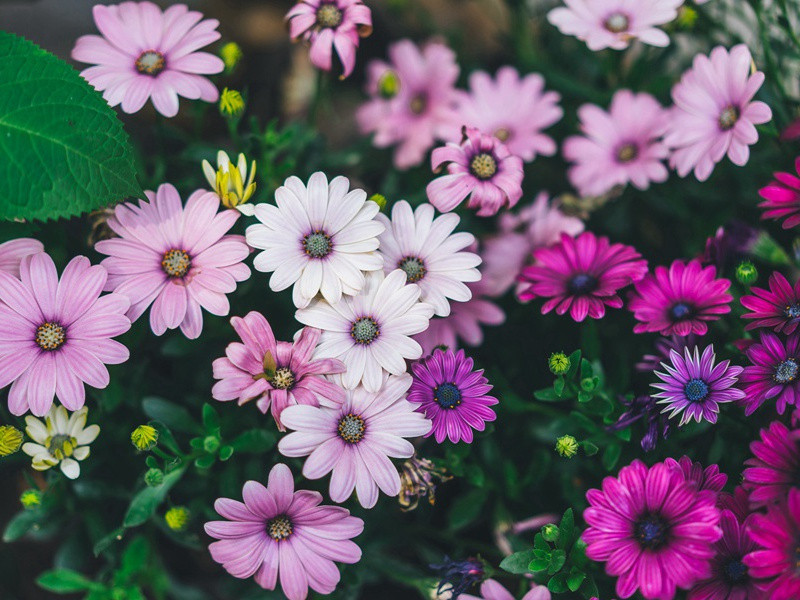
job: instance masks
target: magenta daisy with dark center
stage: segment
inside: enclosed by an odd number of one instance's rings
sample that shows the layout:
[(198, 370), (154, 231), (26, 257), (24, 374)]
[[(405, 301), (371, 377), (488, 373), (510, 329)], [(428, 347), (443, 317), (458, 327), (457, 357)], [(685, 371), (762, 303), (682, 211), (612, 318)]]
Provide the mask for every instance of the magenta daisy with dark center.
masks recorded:
[(760, 507), (784, 500), (789, 489), (799, 487), (800, 481), (800, 430), (791, 430), (776, 420), (760, 432), (760, 439), (751, 443), (750, 448), (753, 457), (744, 462), (747, 466), (743, 473), (743, 486), (750, 492), (749, 499), (752, 507)]
[[(759, 195), (765, 200), (758, 205), (763, 209), (762, 219), (783, 220), (782, 227), (787, 230), (800, 225), (800, 178), (790, 173), (784, 172), (774, 172), (775, 180), (763, 188), (759, 190)], [(800, 176), (800, 156), (795, 161), (795, 170)]]
[(414, 379), (408, 395), (408, 401), (420, 404), (416, 410), (432, 420), (433, 425), (431, 430), (426, 436), (434, 435), (437, 443), (442, 443), (447, 437), (453, 444), (462, 440), (468, 443), (473, 442), (473, 430), (481, 431), (485, 430), (485, 422), (496, 420), (496, 413), (489, 407), (498, 403), (497, 398), (487, 395), (492, 388), (483, 374), (483, 370), (474, 370), (473, 360), (465, 356), (463, 350), (456, 351), (436, 349), (432, 354), (412, 365)]
[(692, 461), (688, 456), (684, 456), (679, 459), (668, 458), (664, 461), (666, 465), (682, 474), (685, 480), (691, 484), (698, 490), (709, 490), (717, 493), (721, 492), (727, 482), (727, 474), (721, 473), (717, 464), (712, 464), (707, 467), (703, 467), (701, 463)]
[(770, 331), (761, 331), (760, 342), (747, 347), (746, 354), (752, 364), (745, 368), (741, 380), (746, 395), (745, 404), (745, 415), (751, 414), (768, 400), (774, 400), (777, 412), (782, 415), (788, 406), (800, 406), (800, 333), (795, 333), (784, 339)]
[(742, 318), (754, 320), (747, 324), (745, 329), (750, 330), (758, 328), (772, 328), (778, 333), (792, 334), (800, 323), (800, 281), (793, 286), (782, 274), (776, 271), (769, 277), (769, 290), (756, 287), (751, 288), (752, 295), (742, 296), (741, 301), (743, 306), (751, 311), (743, 315)]

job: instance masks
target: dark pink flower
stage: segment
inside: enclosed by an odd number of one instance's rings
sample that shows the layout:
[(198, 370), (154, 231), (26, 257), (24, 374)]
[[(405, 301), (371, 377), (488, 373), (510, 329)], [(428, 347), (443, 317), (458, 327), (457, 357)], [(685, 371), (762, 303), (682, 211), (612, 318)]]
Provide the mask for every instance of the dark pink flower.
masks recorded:
[(694, 462), (687, 456), (683, 456), (678, 460), (669, 457), (664, 461), (667, 466), (681, 473), (686, 481), (693, 485), (698, 490), (708, 490), (718, 493), (722, 491), (728, 479), (726, 474), (721, 473), (717, 464), (712, 464), (704, 468), (702, 464), (698, 462)]
[(756, 287), (751, 288), (752, 295), (743, 296), (740, 303), (751, 312), (743, 314), (742, 318), (755, 320), (746, 325), (745, 329), (750, 330), (758, 328), (773, 328), (778, 333), (792, 334), (800, 323), (800, 282), (792, 286), (780, 272), (774, 271), (769, 279), (769, 290)]
[[(800, 178), (790, 173), (784, 172), (774, 172), (775, 180), (767, 186), (759, 190), (759, 195), (765, 200), (758, 205), (763, 209), (762, 219), (783, 220), (782, 227), (787, 230), (800, 224)], [(795, 161), (795, 170), (800, 176), (800, 156)]]
[(784, 500), (788, 490), (797, 485), (797, 476), (800, 471), (800, 430), (791, 430), (778, 421), (774, 421), (765, 429), (760, 431), (760, 440), (753, 441), (750, 445), (750, 450), (754, 456), (745, 462), (747, 466), (743, 473), (743, 485), (750, 493), (749, 499), (752, 507), (760, 507)]
[(767, 400), (774, 399), (777, 412), (783, 415), (788, 405), (800, 407), (800, 333), (794, 333), (784, 340), (775, 333), (765, 330), (760, 333), (760, 342), (747, 347), (746, 354), (752, 364), (745, 368), (740, 380), (746, 395), (744, 401), (746, 415), (750, 415)]

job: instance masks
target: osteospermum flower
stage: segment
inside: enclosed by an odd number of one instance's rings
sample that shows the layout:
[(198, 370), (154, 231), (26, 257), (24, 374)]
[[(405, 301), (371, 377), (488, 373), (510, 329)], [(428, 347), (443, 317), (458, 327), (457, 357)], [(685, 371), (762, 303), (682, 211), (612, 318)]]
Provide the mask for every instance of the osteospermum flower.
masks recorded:
[(101, 263), (110, 272), (105, 288), (123, 294), (132, 302), (127, 316), (134, 322), (152, 305), (149, 318), (151, 328), (156, 335), (161, 335), (168, 329), (179, 328), (190, 340), (199, 337), (203, 326), (202, 308), (217, 316), (226, 316), (230, 309), (226, 294), (233, 292), (239, 282), (250, 278), (250, 269), (242, 262), (250, 252), (242, 236), (226, 235), (240, 215), (235, 211), (218, 212), (220, 201), (216, 194), (200, 190), (194, 192), (183, 207), (177, 191), (171, 184), (162, 184), (156, 192), (146, 191), (147, 202), (118, 204), (107, 224), (119, 237), (98, 242), (94, 249), (109, 256)]
[[(515, 600), (515, 597), (504, 587), (498, 582), (492, 579), (487, 579), (481, 584), (479, 597), (468, 594), (462, 594), (458, 597), (462, 600)], [(551, 595), (549, 590), (546, 586), (533, 584), (533, 586), (520, 600), (551, 600)]]
[(453, 444), (462, 440), (470, 444), (473, 439), (473, 430), (483, 431), (486, 423), (496, 420), (496, 413), (489, 407), (498, 403), (498, 399), (488, 395), (492, 388), (483, 374), (483, 370), (475, 370), (472, 358), (466, 357), (463, 350), (456, 351), (439, 349), (411, 366), (414, 379), (407, 399), (419, 405), (417, 409), (433, 422), (432, 428), (426, 437), (433, 435), (438, 443), (442, 443), (447, 437)]
[(721, 537), (722, 532), (718, 526), (720, 514), (715, 505), (716, 494), (710, 490), (697, 491), (681, 474), (662, 463), (658, 463), (649, 468), (638, 459), (620, 470), (618, 477), (605, 477), (601, 490), (593, 488), (586, 493), (589, 506), (582, 515), (588, 526), (582, 537), (587, 544), (586, 555), (593, 560), (606, 562), (606, 573), (617, 577), (616, 592), (622, 598), (629, 598), (638, 589), (647, 600), (674, 598), (677, 588), (688, 589), (698, 580), (710, 576), (710, 560), (714, 555), (713, 543)]
[(270, 287), (273, 291), (281, 291), (293, 285), (293, 301), (298, 308), (304, 308), (319, 293), (329, 302), (336, 304), (344, 295), (356, 295), (365, 286), (365, 272), (380, 270), (384, 262), (376, 250), (379, 244), (378, 237), (384, 230), (384, 225), (374, 218), (379, 210), (378, 204), (367, 200), (366, 192), (360, 189), (349, 190), (349, 179), (339, 176), (329, 182), (324, 172), (316, 172), (310, 178), (307, 186), (297, 177), (289, 177), (275, 193), (277, 205), (262, 203), (256, 205), (255, 214), (260, 223), (248, 227), (246, 233), (247, 242), (252, 247), (264, 250), (254, 258), (254, 267), (261, 272), (272, 272)]
[(768, 427), (760, 431), (760, 440), (753, 441), (749, 446), (753, 457), (744, 462), (747, 466), (743, 473), (743, 486), (750, 492), (749, 499), (752, 507), (761, 507), (784, 500), (789, 489), (797, 485), (797, 474), (800, 470), (800, 430), (791, 430), (778, 421), (774, 421)]
[(662, 412), (669, 413), (670, 418), (680, 415), (679, 427), (695, 419), (698, 423), (703, 420), (716, 424), (719, 411), (719, 404), (740, 400), (745, 397), (745, 392), (736, 387), (738, 376), (744, 371), (742, 367), (730, 365), (730, 361), (723, 361), (715, 365), (715, 356), (712, 344), (703, 349), (702, 357), (696, 345), (693, 352), (685, 347), (683, 357), (673, 349), (670, 353), (670, 364), (661, 363), (666, 372), (654, 372), (662, 382), (650, 384), (661, 392), (652, 395), (659, 398), (658, 404), (666, 405)]
[(563, 150), (565, 158), (574, 164), (569, 170), (569, 180), (582, 196), (597, 196), (609, 192), (616, 186), (623, 186), (629, 183), (641, 190), (647, 189), (651, 182), (664, 182), (668, 177), (668, 171), (663, 162), (669, 155), (668, 148), (659, 140), (666, 128), (667, 114), (655, 98), (645, 93), (636, 94), (628, 90), (621, 90), (615, 93), (608, 112), (588, 103), (579, 109), (580, 127), (585, 136), (574, 136), (566, 139)]
[(283, 455), (291, 457), (308, 456), (303, 467), (303, 475), (310, 479), (320, 479), (332, 471), (328, 494), (336, 502), (345, 502), (355, 489), (360, 505), (371, 509), (376, 503), (380, 491), (389, 496), (398, 496), (401, 486), (400, 475), (389, 458), (410, 458), (414, 453), (414, 447), (406, 438), (426, 435), (431, 427), (431, 422), (414, 410), (416, 406), (404, 399), (412, 378), (405, 374), (397, 377), (389, 377), (378, 393), (371, 393), (361, 386), (348, 392), (346, 401), (338, 408), (293, 405), (284, 410), (281, 420), (290, 429), (295, 430), (280, 440), (278, 448)]
[(406, 272), (408, 282), (416, 283), (421, 291), (421, 300), (432, 305), (437, 316), (450, 315), (450, 300), (457, 302), (467, 302), (473, 295), (464, 282), (476, 282), (482, 277), (476, 268), (481, 262), (479, 255), (463, 250), (474, 243), (474, 235), (464, 232), (453, 233), (461, 219), (456, 214), (447, 214), (434, 218), (434, 207), (426, 203), (413, 210), (407, 201), (399, 201), (392, 206), (391, 220), (383, 214), (378, 214), (377, 219), (387, 227), (380, 237), (380, 252), (384, 260), (384, 270), (387, 275), (396, 268)]
[(352, 72), (355, 65), (355, 58), (361, 37), (367, 37), (372, 31), (371, 10), (359, 0), (300, 0), (286, 15), (291, 38), (295, 41), (302, 39), (310, 44), (310, 61), (319, 69), (331, 71), (333, 67), (333, 51), (335, 50), (343, 68), (342, 79), (348, 77)]
[(777, 333), (792, 334), (800, 323), (800, 281), (793, 286), (780, 272), (774, 271), (769, 278), (769, 290), (756, 287), (749, 288), (752, 295), (743, 296), (740, 301), (744, 307), (751, 311), (742, 315), (742, 318), (755, 320), (746, 325), (745, 329), (750, 330), (758, 328), (773, 328)]
[(224, 63), (218, 56), (198, 50), (220, 38), (215, 19), (202, 20), (202, 13), (188, 10), (186, 5), (176, 4), (163, 11), (153, 2), (124, 2), (114, 6), (95, 5), (93, 9), (94, 21), (102, 35), (86, 35), (79, 38), (72, 52), (72, 59), (93, 65), (80, 74), (102, 94), (110, 106), (120, 105), (125, 113), (136, 113), (150, 99), (157, 111), (166, 117), (174, 117), (178, 112), (180, 96), (214, 103), (220, 95), (217, 89), (204, 75), (216, 74), (224, 71)]
[(634, 327), (634, 333), (651, 332), (659, 332), (663, 335), (674, 335), (685, 336), (691, 333), (703, 335), (708, 331), (707, 322), (719, 319), (721, 315), (730, 312), (730, 303), (733, 298), (727, 291), (730, 286), (730, 280), (715, 277), (717, 272), (714, 266), (702, 267), (699, 261), (693, 260), (685, 263), (676, 259), (668, 269), (662, 266), (656, 267), (653, 274), (649, 274), (635, 285), (635, 289), (630, 295), (629, 308), (640, 323)]
[(22, 259), (26, 256), (44, 251), (44, 247), (42, 243), (37, 240), (26, 238), (20, 238), (0, 244), (0, 271), (5, 272), (18, 278), (20, 274), (19, 268)]
[(700, 54), (695, 57), (692, 68), (685, 72), (680, 81), (672, 90), (673, 108), (664, 142), (673, 149), (669, 164), (683, 177), (693, 170), (698, 180), (707, 180), (716, 165), (726, 154), (735, 165), (742, 166), (749, 160), (749, 147), (759, 139), (755, 125), (768, 122), (772, 117), (771, 109), (764, 103), (752, 100), (766, 77), (759, 71), (751, 73), (752, 58), (747, 46), (739, 44), (729, 51), (718, 45), (708, 57)]
[(545, 80), (540, 74), (528, 74), (521, 78), (517, 70), (509, 66), (499, 69), (494, 80), (486, 72), (478, 71), (471, 74), (469, 80), (470, 91), (461, 97), (458, 107), (459, 114), (463, 124), (491, 134), (506, 145), (510, 152), (528, 162), (534, 160), (537, 154), (548, 156), (555, 154), (556, 145), (552, 138), (543, 134), (542, 130), (562, 119), (563, 111), (558, 104), (560, 97), (559, 93), (544, 90)]
[(69, 479), (76, 479), (80, 474), (80, 466), (78, 461), (82, 461), (90, 455), (89, 445), (96, 439), (101, 429), (97, 424), (86, 427), (88, 408), (84, 407), (71, 414), (62, 406), (53, 406), (49, 409), (44, 422), (32, 416), (26, 416), (26, 433), (34, 441), (23, 444), (22, 451), (32, 457), (32, 467), (39, 471), (47, 470), (56, 465)]
[(257, 584), (268, 590), (275, 590), (279, 576), (281, 587), (288, 600), (306, 600), (309, 588), (323, 595), (332, 594), (341, 577), (335, 563), (355, 564), (361, 559), (361, 549), (350, 539), (362, 534), (364, 521), (351, 515), (347, 509), (322, 504), (322, 495), (315, 491), (295, 490), (292, 474), (286, 465), (279, 463), (271, 468), (267, 487), (256, 481), (249, 481), (244, 484), (242, 492), (244, 502), (219, 497), (214, 504), (215, 511), (225, 520), (207, 522), (204, 527), (207, 534), (218, 540), (209, 544), (209, 551), (213, 559), (235, 577), (243, 579), (253, 576)]
[[(800, 177), (783, 171), (774, 173), (775, 180), (759, 190), (759, 195), (765, 200), (758, 205), (763, 209), (761, 219), (783, 220), (782, 229), (790, 229), (800, 225)], [(795, 161), (795, 170), (800, 176), (800, 156)]]
[(478, 216), (493, 216), (503, 207), (514, 207), (522, 195), (523, 164), (520, 158), (511, 154), (507, 147), (496, 138), (482, 133), (474, 128), (464, 128), (464, 139), (461, 144), (447, 143), (444, 147), (436, 148), (432, 154), (432, 167), (435, 172), (446, 165), (448, 174), (433, 180), (426, 188), (428, 200), (441, 212), (450, 212), (468, 197), (467, 206), (477, 210)]
[(783, 339), (772, 331), (761, 331), (759, 342), (749, 346), (745, 353), (752, 364), (745, 368), (741, 380), (745, 394), (745, 414), (750, 415), (767, 400), (774, 400), (777, 412), (782, 415), (788, 406), (800, 406), (800, 333), (794, 333)]
[(233, 317), (230, 322), (242, 341), (229, 344), (226, 350), (226, 356), (212, 362), (214, 378), (220, 380), (212, 387), (212, 396), (217, 400), (224, 401), (237, 400), (239, 406), (254, 399), (260, 411), (265, 414), (270, 410), (279, 429), (284, 430), (279, 415), (286, 406), (297, 404), (316, 406), (323, 404), (334, 406), (342, 403), (345, 398), (344, 390), (326, 379), (324, 375), (344, 372), (345, 366), (341, 361), (333, 359), (312, 360), (311, 356), (322, 333), (315, 328), (302, 328), (293, 343), (276, 341), (269, 322), (261, 313), (251, 311), (243, 318)]
[(611, 244), (606, 237), (596, 237), (592, 232), (584, 232), (575, 239), (562, 232), (560, 243), (553, 246), (537, 249), (534, 253), (535, 264), (524, 269), (519, 277), (522, 282), (529, 284), (518, 293), (519, 299), (525, 301), (541, 297), (549, 298), (542, 307), (542, 315), (554, 310), (561, 316), (568, 311), (575, 321), (583, 321), (587, 316), (597, 319), (605, 316), (605, 306), (620, 308), (624, 304), (616, 291), (644, 278), (647, 271), (647, 263), (633, 247), (617, 243)]
[(701, 463), (692, 461), (689, 457), (684, 455), (678, 460), (671, 458), (665, 459), (664, 463), (669, 467), (680, 472), (686, 481), (693, 485), (698, 490), (709, 490), (717, 493), (721, 492), (727, 482), (727, 475), (720, 472), (718, 465), (712, 464), (704, 468)]
[(660, 47), (669, 46), (669, 36), (657, 27), (673, 21), (677, 16), (682, 0), (604, 0), (588, 2), (581, 0), (564, 0), (565, 6), (553, 9), (548, 14), (548, 20), (564, 34), (572, 35), (585, 42), (590, 49), (595, 51), (607, 48), (622, 50), (628, 47), (630, 42), (637, 39), (647, 44)]
[(106, 364), (121, 364), (129, 358), (129, 350), (113, 338), (126, 332), (130, 327), (130, 320), (124, 315), (130, 304), (126, 296), (115, 293), (100, 297), (108, 276), (103, 266), (92, 265), (85, 256), (74, 257), (65, 268), (60, 279), (53, 261), (47, 253), (39, 252), (21, 259), (20, 279), (0, 270), (0, 388), (12, 384), (8, 394), (9, 411), (15, 415), (21, 415), (30, 410), (34, 415), (43, 416), (48, 413), (55, 397), (70, 410), (79, 410), (85, 402), (85, 384), (103, 389), (110, 383)]
[(299, 322), (324, 331), (314, 357), (338, 358), (346, 365), (347, 371), (342, 374), (342, 382), (345, 388), (351, 389), (362, 383), (369, 392), (379, 392), (385, 374), (399, 375), (406, 372), (406, 360), (414, 360), (422, 356), (422, 347), (410, 337), (426, 329), (433, 312), (433, 306), (420, 301), (421, 289), (415, 284), (406, 284), (406, 274), (398, 269), (385, 276), (380, 272), (369, 274), (364, 290), (357, 296), (344, 296), (341, 301), (331, 304), (324, 300), (315, 301), (308, 308), (297, 310), (296, 317)]

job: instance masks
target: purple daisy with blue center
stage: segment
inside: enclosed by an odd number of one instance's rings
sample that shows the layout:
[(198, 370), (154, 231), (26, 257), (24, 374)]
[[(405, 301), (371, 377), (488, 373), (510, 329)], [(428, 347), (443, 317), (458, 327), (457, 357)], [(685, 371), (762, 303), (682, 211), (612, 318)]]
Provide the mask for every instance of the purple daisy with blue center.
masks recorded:
[(715, 365), (716, 358), (712, 345), (706, 347), (700, 356), (699, 348), (695, 346), (693, 352), (685, 347), (683, 356), (674, 350), (670, 352), (670, 365), (661, 363), (666, 372), (655, 372), (662, 381), (651, 386), (661, 391), (653, 396), (660, 399), (657, 403), (667, 405), (662, 412), (668, 413), (670, 418), (680, 415), (679, 427), (694, 419), (698, 422), (705, 420), (711, 423), (716, 423), (719, 411), (719, 404), (740, 400), (745, 396), (744, 392), (736, 387), (738, 376), (744, 371), (742, 367), (730, 365), (730, 361), (726, 360)]

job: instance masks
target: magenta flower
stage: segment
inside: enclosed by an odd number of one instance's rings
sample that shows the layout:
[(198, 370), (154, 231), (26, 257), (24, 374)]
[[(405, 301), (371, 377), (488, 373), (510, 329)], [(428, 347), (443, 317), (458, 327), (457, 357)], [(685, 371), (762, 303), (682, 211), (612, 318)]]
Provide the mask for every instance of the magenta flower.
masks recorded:
[(583, 136), (568, 137), (563, 148), (565, 158), (574, 164), (569, 171), (569, 180), (582, 196), (600, 196), (610, 191), (616, 186), (624, 186), (630, 183), (640, 190), (647, 190), (651, 182), (664, 182), (668, 177), (668, 171), (663, 162), (670, 153), (660, 139), (666, 128), (667, 114), (655, 98), (645, 93), (635, 94), (628, 90), (621, 90), (615, 93), (608, 113), (595, 105), (585, 104), (578, 110)]
[(394, 165), (399, 169), (406, 169), (420, 164), (436, 141), (453, 139), (462, 125), (456, 108), (459, 96), (455, 86), (460, 71), (454, 52), (443, 44), (436, 42), (430, 43), (419, 49), (411, 40), (400, 40), (389, 47), (390, 64), (374, 60), (369, 64), (367, 91), (371, 99), (358, 109), (356, 116), (361, 133), (374, 133), (373, 144), (379, 148), (395, 146)]
[(662, 266), (656, 267), (654, 272), (635, 284), (635, 289), (630, 295), (629, 308), (640, 323), (634, 327), (634, 333), (659, 332), (663, 335), (674, 335), (685, 336), (691, 333), (703, 335), (708, 331), (707, 322), (719, 319), (721, 315), (730, 312), (730, 304), (733, 298), (727, 291), (730, 286), (730, 281), (724, 278), (716, 279), (716, 270), (714, 266), (703, 267), (698, 260), (691, 260), (686, 264), (676, 259), (668, 269)]
[(496, 138), (482, 133), (474, 128), (464, 128), (464, 139), (461, 144), (449, 143), (433, 150), (431, 163), (435, 173), (446, 164), (448, 174), (429, 183), (426, 189), (428, 200), (443, 213), (451, 211), (468, 198), (467, 207), (477, 210), (478, 216), (493, 216), (504, 206), (513, 208), (522, 196), (523, 163), (520, 158), (511, 154), (506, 146)]
[(510, 153), (529, 163), (538, 155), (551, 156), (556, 153), (556, 145), (552, 138), (543, 134), (542, 130), (559, 121), (564, 113), (558, 104), (560, 97), (559, 93), (544, 90), (545, 80), (540, 74), (529, 74), (521, 78), (517, 70), (509, 66), (505, 66), (498, 70), (494, 81), (487, 72), (478, 71), (471, 74), (469, 80), (470, 92), (462, 96), (458, 106), (462, 124), (490, 134), (505, 144)]
[(746, 396), (745, 403), (745, 414), (750, 415), (766, 401), (774, 399), (778, 414), (783, 414), (788, 406), (800, 406), (800, 342), (800, 333), (794, 333), (783, 339), (773, 332), (765, 330), (760, 333), (760, 342), (749, 346), (745, 353), (752, 364), (744, 369), (741, 381)]
[(128, 314), (132, 322), (139, 318), (151, 304), (150, 325), (156, 336), (178, 327), (190, 340), (199, 337), (203, 325), (202, 308), (219, 317), (229, 314), (229, 303), (225, 295), (234, 291), (238, 282), (249, 279), (250, 269), (242, 262), (250, 253), (242, 235), (226, 235), (239, 216), (237, 211), (228, 210), (218, 213), (220, 199), (216, 194), (199, 190), (192, 194), (183, 208), (177, 190), (171, 184), (162, 184), (156, 192), (145, 191), (148, 201), (118, 204), (107, 224), (120, 237), (97, 242), (94, 249), (109, 256), (102, 263), (109, 273), (106, 289), (125, 294), (132, 301)]
[(750, 494), (749, 498), (752, 507), (762, 507), (784, 500), (789, 489), (797, 485), (797, 475), (800, 471), (800, 430), (790, 430), (782, 423), (774, 420), (768, 428), (760, 430), (760, 440), (753, 441), (749, 446), (753, 457), (744, 462), (747, 466), (743, 473), (743, 484)]
[(647, 263), (633, 247), (617, 243), (610, 244), (608, 238), (595, 236), (592, 232), (584, 232), (575, 239), (562, 232), (560, 243), (553, 246), (537, 249), (534, 253), (535, 264), (524, 269), (520, 276), (520, 281), (530, 284), (518, 293), (519, 299), (525, 301), (542, 297), (549, 298), (542, 307), (542, 314), (546, 314), (555, 309), (558, 315), (564, 315), (568, 310), (575, 321), (581, 322), (588, 316), (596, 320), (605, 316), (605, 306), (620, 308), (624, 304), (616, 291), (642, 279), (647, 272)]
[(215, 359), (212, 365), (214, 378), (220, 380), (212, 387), (212, 396), (219, 401), (237, 400), (239, 405), (254, 399), (260, 411), (265, 414), (270, 410), (278, 428), (283, 431), (280, 415), (285, 407), (296, 404), (337, 406), (345, 401), (345, 393), (342, 388), (327, 380), (324, 375), (344, 372), (346, 368), (341, 361), (334, 359), (310, 360), (322, 331), (312, 328), (303, 328), (293, 343), (276, 341), (269, 323), (262, 314), (251, 310), (244, 318), (234, 317), (230, 321), (242, 341), (229, 344), (226, 350), (226, 357)]
[(717, 464), (712, 464), (704, 468), (702, 464), (698, 462), (693, 462), (689, 457), (684, 455), (678, 460), (671, 458), (667, 458), (664, 462), (667, 466), (680, 472), (686, 481), (693, 485), (698, 490), (709, 490), (717, 493), (721, 492), (727, 482), (727, 474), (721, 473)]
[(723, 535), (718, 525), (720, 514), (715, 505), (716, 494), (708, 490), (700, 491), (684, 480), (683, 474), (660, 462), (649, 468), (638, 460), (621, 469), (618, 477), (605, 477), (601, 490), (591, 489), (586, 493), (590, 506), (582, 514), (588, 526), (582, 538), (587, 543), (586, 554), (592, 560), (606, 562), (606, 573), (617, 577), (616, 592), (622, 598), (630, 598), (638, 589), (647, 600), (663, 600), (673, 598), (677, 588), (688, 589), (698, 581), (710, 576), (710, 559), (714, 557), (713, 543)]
[(286, 465), (279, 463), (271, 468), (267, 488), (257, 481), (249, 481), (244, 484), (242, 492), (244, 502), (219, 497), (214, 504), (215, 511), (226, 520), (207, 522), (204, 527), (207, 534), (218, 540), (208, 545), (212, 558), (234, 577), (245, 579), (253, 576), (257, 584), (268, 590), (275, 590), (279, 574), (282, 591), (289, 600), (306, 600), (309, 587), (320, 594), (331, 594), (340, 580), (340, 574), (335, 562), (353, 564), (361, 559), (361, 549), (350, 539), (362, 534), (364, 522), (341, 507), (321, 505), (322, 497), (318, 491), (295, 490), (292, 474)]
[(489, 407), (498, 403), (498, 399), (488, 395), (492, 388), (483, 374), (483, 370), (475, 370), (472, 358), (466, 357), (463, 350), (456, 351), (436, 349), (432, 354), (413, 364), (411, 368), (414, 378), (408, 397), (408, 401), (419, 404), (416, 410), (432, 421), (432, 428), (425, 437), (434, 436), (437, 443), (441, 443), (447, 438), (454, 444), (462, 440), (469, 444), (473, 441), (473, 430), (484, 431), (485, 423), (496, 420), (496, 413)]
[(800, 323), (800, 281), (793, 287), (781, 273), (774, 271), (769, 279), (769, 290), (756, 287), (751, 288), (752, 295), (746, 295), (741, 298), (742, 305), (751, 311), (741, 316), (746, 319), (755, 319), (755, 321), (746, 325), (745, 330), (751, 330), (757, 328), (773, 328), (776, 333), (792, 334)]
[(0, 271), (7, 273), (15, 277), (20, 277), (20, 263), (24, 257), (33, 254), (44, 251), (44, 247), (42, 243), (37, 240), (26, 238), (21, 238), (12, 240), (0, 244)]
[(95, 388), (104, 388), (110, 383), (106, 364), (121, 364), (129, 358), (129, 350), (113, 338), (127, 332), (131, 324), (125, 313), (130, 305), (127, 296), (115, 293), (100, 296), (107, 279), (106, 269), (98, 265), (92, 266), (85, 256), (74, 257), (65, 268), (60, 279), (50, 256), (42, 251), (22, 258), (19, 278), (0, 270), (0, 389), (12, 384), (8, 395), (8, 410), (15, 415), (23, 415), (29, 410), (36, 416), (46, 416), (56, 396), (65, 408), (76, 412), (85, 402), (85, 384)]
[(370, 9), (359, 0), (300, 0), (286, 15), (292, 41), (303, 40), (310, 44), (310, 58), (313, 65), (322, 70), (331, 71), (333, 66), (332, 56), (334, 47), (343, 67), (342, 80), (352, 73), (355, 63), (355, 56), (359, 45), (360, 37), (366, 37), (372, 33), (372, 21)]
[[(491, 579), (487, 579), (481, 584), (480, 591), (480, 597), (464, 594), (459, 595), (459, 600), (515, 600), (515, 598), (508, 590), (495, 580)], [(520, 600), (551, 600), (551, 594), (547, 586), (532, 584), (533, 586)]]
[[(763, 209), (762, 219), (783, 220), (782, 229), (790, 229), (800, 224), (800, 178), (790, 173), (784, 172), (774, 172), (775, 181), (759, 190), (759, 195), (765, 200), (758, 205)], [(800, 176), (800, 156), (795, 161), (795, 170)]]
[(332, 471), (328, 494), (336, 502), (346, 501), (355, 489), (360, 505), (371, 509), (377, 502), (379, 490), (389, 496), (398, 496), (401, 486), (400, 475), (389, 458), (410, 458), (414, 453), (414, 446), (404, 438), (422, 436), (430, 432), (431, 422), (415, 410), (416, 406), (405, 399), (405, 395), (411, 384), (411, 377), (405, 374), (388, 378), (378, 393), (369, 393), (361, 386), (349, 392), (346, 401), (338, 408), (297, 405), (286, 408), (282, 414), (284, 426), (294, 430), (280, 440), (278, 448), (284, 456), (295, 457), (308, 456), (303, 466), (303, 475), (310, 479), (319, 479)]
[(124, 113), (136, 113), (150, 99), (157, 111), (166, 117), (174, 117), (178, 112), (180, 95), (189, 99), (215, 102), (219, 96), (218, 90), (210, 80), (203, 76), (223, 72), (224, 62), (216, 55), (197, 51), (220, 38), (217, 19), (202, 20), (202, 13), (188, 10), (186, 5), (176, 4), (163, 11), (153, 2), (123, 2), (118, 5), (107, 6), (97, 4), (93, 9), (94, 20), (102, 35), (86, 35), (79, 38), (72, 52), (73, 60), (95, 65), (84, 70), (81, 75), (102, 94), (110, 106), (120, 105)]
[(726, 360), (715, 365), (715, 357), (713, 345), (708, 345), (699, 355), (699, 348), (695, 345), (693, 353), (685, 347), (683, 356), (674, 350), (670, 352), (670, 365), (661, 363), (666, 372), (654, 372), (663, 382), (650, 384), (661, 392), (652, 395), (660, 399), (657, 403), (666, 405), (662, 412), (669, 413), (669, 418), (680, 415), (679, 428), (693, 419), (699, 423), (704, 420), (712, 424), (718, 422), (719, 404), (742, 400), (745, 396), (745, 392), (735, 387), (744, 368), (737, 366), (733, 366)]
[(680, 82), (673, 87), (672, 96), (675, 105), (669, 123), (669, 129), (664, 142), (674, 150), (669, 163), (683, 177), (693, 170), (698, 180), (705, 181), (726, 154), (735, 165), (742, 166), (749, 160), (749, 147), (759, 139), (755, 125), (766, 123), (772, 118), (771, 110), (765, 103), (752, 100), (766, 77), (761, 71), (751, 72), (752, 57), (747, 47), (741, 43), (728, 51), (720, 46), (714, 48), (709, 57), (699, 54), (695, 56), (692, 68), (684, 73)]

